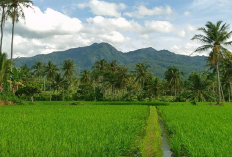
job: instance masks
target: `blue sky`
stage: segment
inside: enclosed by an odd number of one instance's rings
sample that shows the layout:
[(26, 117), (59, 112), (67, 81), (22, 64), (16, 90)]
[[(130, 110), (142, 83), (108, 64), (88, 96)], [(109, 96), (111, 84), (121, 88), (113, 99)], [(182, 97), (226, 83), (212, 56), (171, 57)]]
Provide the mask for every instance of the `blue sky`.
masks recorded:
[[(147, 47), (152, 47), (158, 50), (166, 49), (178, 54), (188, 55), (196, 49), (200, 44), (191, 40), (194, 34), (198, 34), (197, 28), (204, 26), (208, 20), (214, 22), (221, 20), (232, 25), (232, 0), (147, 0), (143, 1), (119, 0), (55, 0), (34, 0), (34, 10), (25, 9), (26, 20), (20, 20), (15, 29), (14, 57), (24, 57), (33, 56), (39, 54), (44, 54), (76, 47), (88, 46), (96, 42), (108, 42), (119, 50), (125, 52)], [(11, 21), (6, 21), (3, 51), (10, 52)]]

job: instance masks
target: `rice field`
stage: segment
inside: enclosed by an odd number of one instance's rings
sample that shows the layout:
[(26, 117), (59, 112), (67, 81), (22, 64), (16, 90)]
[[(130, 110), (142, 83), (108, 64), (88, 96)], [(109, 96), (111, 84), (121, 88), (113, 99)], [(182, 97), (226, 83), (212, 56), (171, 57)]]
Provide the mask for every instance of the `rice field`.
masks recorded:
[(52, 157), (57, 156), (68, 156), (103, 157), (108, 156), (110, 157), (127, 155), (132, 145), (145, 126), (145, 121), (149, 115), (149, 106), (129, 105), (131, 106), (115, 105), (79, 105), (75, 106), (69, 105), (34, 105), (22, 106), (18, 106), (4, 106), (0, 107), (0, 156), (8, 157), (20, 156), (29, 157), (33, 156), (37, 157), (46, 156)]
[(185, 105), (182, 103), (178, 103), (181, 105), (159, 106), (159, 112), (170, 136), (170, 145), (176, 157), (182, 156), (195, 157), (201, 156), (212, 157), (227, 156), (231, 156), (232, 152), (231, 146), (232, 144), (232, 107), (230, 103), (224, 106), (214, 106), (198, 105), (200, 106)]

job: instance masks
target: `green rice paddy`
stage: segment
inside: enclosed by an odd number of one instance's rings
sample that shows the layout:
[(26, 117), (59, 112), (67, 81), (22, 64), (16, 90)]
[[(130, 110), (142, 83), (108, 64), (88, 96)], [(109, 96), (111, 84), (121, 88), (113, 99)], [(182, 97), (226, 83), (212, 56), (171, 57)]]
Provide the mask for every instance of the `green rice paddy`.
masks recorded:
[[(157, 103), (157, 110), (154, 103), (150, 103), (116, 102), (82, 102), (78, 105), (62, 105), (64, 102), (37, 102), (33, 105), (0, 106), (0, 156), (8, 157), (21, 156), (27, 157), (32, 156), (47, 156), (52, 157), (57, 156), (100, 157), (133, 156), (133, 152), (139, 156), (163, 156), (160, 150), (161, 144), (161, 133), (158, 121), (157, 111), (167, 130), (169, 142), (174, 155), (178, 157), (181, 156), (195, 157), (202, 156), (212, 157), (225, 156), (231, 156), (232, 152), (231, 146), (232, 144), (232, 106), (230, 102), (222, 106), (208, 106), (207, 103), (197, 103), (196, 107), (188, 103)], [(71, 102), (65, 102), (65, 104), (69, 104)]]
[(172, 150), (176, 156), (186, 156), (197, 157), (203, 156), (212, 157), (227, 156), (231, 156), (232, 152), (231, 146), (232, 144), (232, 107), (229, 103), (224, 106), (213, 106), (201, 105), (197, 106), (185, 105), (177, 105), (165, 107), (165, 106), (159, 107), (159, 111), (161, 115), (162, 119), (166, 126), (168, 132), (170, 136), (170, 143)]
[(37, 156), (39, 157), (44, 156), (81, 156), (79, 157), (92, 156), (100, 157), (109, 156), (121, 156), (126, 155), (132, 144), (136, 140), (137, 136), (145, 126), (145, 120), (147, 119), (149, 112), (149, 106), (111, 106), (100, 106), (102, 105), (95, 106), (85, 105), (81, 106), (61, 105), (34, 105), (32, 106), (4, 106), (0, 108), (0, 156), (11, 156), (9, 157), (22, 156), (26, 157)]

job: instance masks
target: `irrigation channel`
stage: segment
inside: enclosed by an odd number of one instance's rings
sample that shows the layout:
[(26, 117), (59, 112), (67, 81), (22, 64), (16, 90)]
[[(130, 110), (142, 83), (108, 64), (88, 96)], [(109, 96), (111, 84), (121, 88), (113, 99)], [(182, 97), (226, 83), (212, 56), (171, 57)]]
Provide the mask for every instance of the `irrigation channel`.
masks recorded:
[(163, 123), (160, 119), (159, 121), (159, 123), (161, 130), (162, 143), (162, 147), (163, 157), (172, 157), (172, 153), (168, 142), (168, 138), (167, 138), (168, 136)]
[(159, 116), (157, 112), (157, 108), (154, 106), (150, 106), (150, 114), (147, 121), (146, 132), (146, 134), (144, 138), (143, 139), (143, 144), (140, 151), (141, 155), (141, 156), (148, 157), (172, 157), (172, 153), (169, 146), (168, 141), (168, 136), (163, 123), (159, 118)]

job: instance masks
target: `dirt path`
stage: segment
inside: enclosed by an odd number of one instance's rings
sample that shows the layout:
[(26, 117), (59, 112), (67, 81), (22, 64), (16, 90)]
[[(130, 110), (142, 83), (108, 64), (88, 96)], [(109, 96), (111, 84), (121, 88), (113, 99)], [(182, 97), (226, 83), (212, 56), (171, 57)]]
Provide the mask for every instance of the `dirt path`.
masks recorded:
[(164, 156), (162, 154), (161, 142), (162, 140), (161, 135), (161, 131), (158, 120), (158, 116), (157, 112), (156, 107), (152, 106), (150, 106), (150, 115), (147, 122), (146, 135), (143, 142), (142, 147), (142, 151), (141, 149), (142, 156), (147, 157), (160, 157)]

